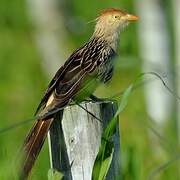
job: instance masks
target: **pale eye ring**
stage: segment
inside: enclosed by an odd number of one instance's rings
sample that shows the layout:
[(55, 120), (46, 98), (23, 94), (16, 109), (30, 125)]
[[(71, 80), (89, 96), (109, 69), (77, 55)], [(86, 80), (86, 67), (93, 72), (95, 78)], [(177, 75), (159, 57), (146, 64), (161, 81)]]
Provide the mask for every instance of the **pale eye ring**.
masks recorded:
[(115, 20), (116, 19), (120, 17), (117, 15), (114, 16)]

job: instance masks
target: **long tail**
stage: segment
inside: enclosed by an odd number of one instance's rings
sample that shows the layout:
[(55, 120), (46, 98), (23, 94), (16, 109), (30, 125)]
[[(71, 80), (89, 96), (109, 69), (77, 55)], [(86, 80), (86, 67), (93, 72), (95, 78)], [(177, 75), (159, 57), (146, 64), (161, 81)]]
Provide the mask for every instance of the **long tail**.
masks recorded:
[(25, 140), (23, 148), (24, 153), (23, 162), (20, 174), (20, 179), (27, 179), (28, 176), (36, 160), (43, 145), (49, 129), (53, 121), (53, 117), (49, 119), (43, 120), (39, 120), (35, 123), (33, 127), (30, 131), (28, 135)]

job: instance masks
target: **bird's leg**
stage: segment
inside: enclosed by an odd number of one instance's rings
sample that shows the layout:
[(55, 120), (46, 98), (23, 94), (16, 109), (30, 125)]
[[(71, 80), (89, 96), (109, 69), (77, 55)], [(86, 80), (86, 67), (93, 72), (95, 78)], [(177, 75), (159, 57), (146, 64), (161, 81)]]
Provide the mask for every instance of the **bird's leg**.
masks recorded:
[(109, 100), (106, 98), (99, 98), (95, 96), (92, 94), (91, 94), (89, 98), (94, 102), (103, 102)]

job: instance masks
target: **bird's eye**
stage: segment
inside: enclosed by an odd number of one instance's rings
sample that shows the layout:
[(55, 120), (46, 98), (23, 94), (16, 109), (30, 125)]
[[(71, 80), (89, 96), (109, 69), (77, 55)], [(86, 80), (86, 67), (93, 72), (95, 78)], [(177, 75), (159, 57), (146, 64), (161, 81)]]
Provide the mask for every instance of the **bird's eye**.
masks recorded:
[(115, 15), (114, 18), (116, 19), (120, 16)]

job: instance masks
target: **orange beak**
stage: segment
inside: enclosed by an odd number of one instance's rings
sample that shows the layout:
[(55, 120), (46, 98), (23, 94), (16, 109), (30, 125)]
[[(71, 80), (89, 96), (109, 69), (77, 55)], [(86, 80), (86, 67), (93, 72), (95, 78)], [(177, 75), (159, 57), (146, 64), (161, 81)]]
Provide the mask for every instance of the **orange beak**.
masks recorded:
[(128, 14), (124, 17), (129, 21), (136, 21), (140, 18), (139, 17), (134, 15)]

